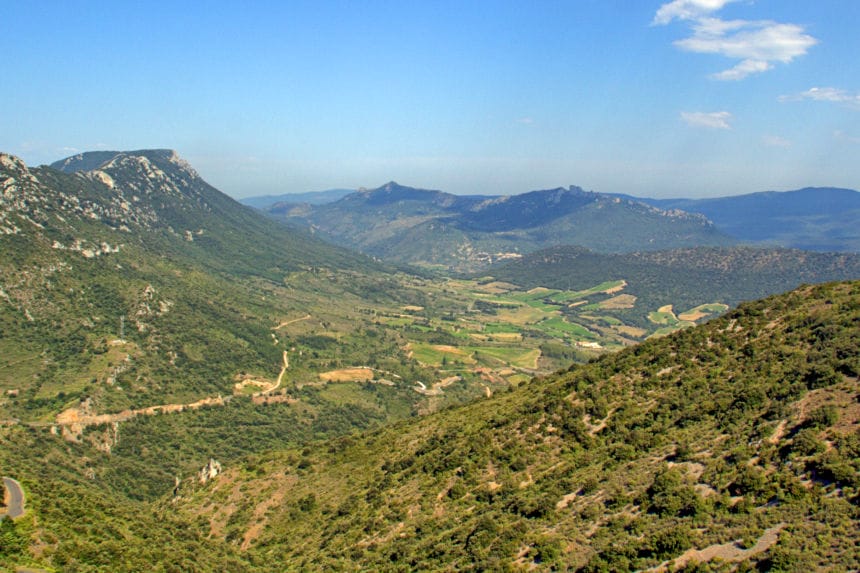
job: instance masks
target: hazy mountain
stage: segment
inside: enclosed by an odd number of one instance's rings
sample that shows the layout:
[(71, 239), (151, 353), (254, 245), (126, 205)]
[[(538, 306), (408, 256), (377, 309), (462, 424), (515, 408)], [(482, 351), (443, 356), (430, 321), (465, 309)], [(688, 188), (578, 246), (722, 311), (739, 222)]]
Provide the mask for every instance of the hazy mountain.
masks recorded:
[(708, 199), (656, 199), (642, 198), (638, 200), (663, 209), (679, 209), (693, 213), (701, 213), (713, 222), (722, 231), (745, 242), (758, 242), (796, 248), (823, 251), (847, 251), (860, 252), (860, 192), (848, 189), (830, 188), (806, 188), (797, 190), (782, 192), (771, 191)]
[(276, 195), (268, 195), (243, 198), (239, 200), (242, 204), (263, 210), (267, 210), (271, 208), (280, 208), (277, 206), (302, 204), (319, 205), (336, 201), (349, 194), (356, 191), (353, 189), (330, 189), (322, 191), (299, 193), (292, 193)]
[(732, 240), (715, 229), (704, 217), (675, 210), (665, 211), (631, 200), (624, 200), (575, 188), (537, 191), (514, 196), (457, 196), (442, 192), (405, 187), (392, 182), (379, 188), (350, 194), (336, 202), (318, 206), (287, 206), (269, 208), (270, 214), (304, 226), (341, 244), (349, 245), (385, 260), (434, 266), (438, 265), (461, 270), (480, 268), (494, 261), (511, 258), (553, 245), (578, 244), (602, 252), (618, 252), (647, 249), (662, 249), (682, 246), (731, 244)]

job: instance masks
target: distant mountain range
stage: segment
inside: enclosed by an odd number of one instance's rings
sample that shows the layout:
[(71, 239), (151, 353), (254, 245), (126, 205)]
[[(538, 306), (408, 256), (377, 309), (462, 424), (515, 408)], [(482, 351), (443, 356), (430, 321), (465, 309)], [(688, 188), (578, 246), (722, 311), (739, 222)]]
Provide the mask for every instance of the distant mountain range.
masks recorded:
[(860, 192), (848, 189), (821, 187), (782, 192), (772, 191), (708, 199), (654, 199), (642, 198), (638, 200), (662, 209), (678, 209), (704, 215), (722, 231), (742, 241), (819, 251), (847, 251), (860, 252)]
[(242, 204), (261, 210), (266, 210), (277, 205), (290, 204), (300, 204), (304, 203), (312, 205), (319, 205), (336, 201), (347, 195), (356, 191), (355, 189), (331, 189), (322, 191), (289, 194), (256, 196), (243, 198), (239, 200)]
[(459, 196), (433, 190), (416, 189), (391, 182), (377, 189), (357, 191), (331, 203), (316, 205), (279, 204), (270, 206), (266, 211), (272, 216), (307, 228), (323, 237), (389, 261), (460, 270), (472, 270), (554, 245), (581, 245), (600, 252), (622, 252), (632, 250), (654, 250), (687, 246), (733, 244), (735, 240), (722, 233), (703, 216), (675, 210), (667, 211), (637, 201), (588, 192), (576, 187), (536, 191), (514, 196)]
[(459, 270), (474, 270), (550, 246), (575, 245), (607, 253), (709, 245), (753, 244), (820, 251), (860, 252), (860, 192), (833, 188), (812, 188), (783, 192), (768, 192), (709, 199), (656, 199), (588, 192), (576, 187), (531, 192), (510, 196), (462, 196), (402, 186), (393, 182), (376, 189), (348, 193), (344, 190), (244, 200), (270, 215), (312, 230), (333, 241), (387, 260)]

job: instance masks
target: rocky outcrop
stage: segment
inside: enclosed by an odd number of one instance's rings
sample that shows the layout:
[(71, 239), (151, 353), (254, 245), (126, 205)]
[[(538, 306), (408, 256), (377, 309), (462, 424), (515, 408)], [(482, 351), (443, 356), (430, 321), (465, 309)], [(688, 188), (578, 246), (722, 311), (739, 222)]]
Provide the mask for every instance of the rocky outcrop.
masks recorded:
[(202, 468), (198, 474), (199, 483), (204, 484), (216, 477), (222, 472), (222, 467), (220, 463), (213, 458), (210, 458), (209, 462)]

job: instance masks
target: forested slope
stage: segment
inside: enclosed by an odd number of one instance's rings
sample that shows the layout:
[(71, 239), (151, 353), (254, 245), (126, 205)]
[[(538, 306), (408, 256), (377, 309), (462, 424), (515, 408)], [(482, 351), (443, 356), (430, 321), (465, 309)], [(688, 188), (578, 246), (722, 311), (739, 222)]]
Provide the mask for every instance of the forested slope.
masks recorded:
[[(264, 569), (372, 570), (555, 570), (622, 571), (655, 567), (695, 549), (735, 558), (749, 569), (794, 571), (806, 568), (856, 569), (860, 564), (858, 546), (858, 492), (860, 487), (859, 380), (860, 370), (860, 282), (811, 287), (746, 305), (720, 319), (536, 381), (508, 394), (374, 433), (254, 458), (201, 489), (184, 489), (178, 508), (229, 543), (245, 548), (250, 561)], [(713, 561), (714, 570), (730, 570), (736, 563)]]

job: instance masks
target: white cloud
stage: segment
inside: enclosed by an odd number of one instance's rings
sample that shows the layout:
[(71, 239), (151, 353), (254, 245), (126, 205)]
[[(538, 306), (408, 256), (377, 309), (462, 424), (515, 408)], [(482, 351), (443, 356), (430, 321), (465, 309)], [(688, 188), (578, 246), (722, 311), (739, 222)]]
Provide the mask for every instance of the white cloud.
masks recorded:
[(715, 79), (724, 80), (740, 80), (752, 74), (767, 71), (773, 67), (773, 62), (790, 63), (794, 58), (806, 54), (809, 49), (817, 43), (816, 39), (805, 33), (802, 27), (791, 24), (782, 24), (769, 21), (748, 21), (742, 20), (726, 21), (710, 18), (698, 21), (693, 27), (693, 35), (674, 44), (684, 50), (699, 53), (718, 54), (729, 58), (741, 60), (736, 66), (711, 76)]
[(772, 69), (775, 62), (788, 63), (794, 59), (807, 53), (810, 48), (818, 43), (817, 39), (806, 33), (802, 26), (765, 20), (724, 20), (710, 15), (734, 0), (675, 0), (660, 7), (652, 24), (667, 24), (676, 19), (690, 22), (692, 35), (674, 43), (680, 49), (697, 53), (715, 54), (740, 61), (735, 65), (725, 70), (711, 75), (714, 80), (739, 80), (751, 75)]
[(516, 122), (521, 124), (528, 125), (532, 125), (534, 122), (533, 118), (529, 117), (521, 117), (516, 120)]
[(658, 9), (652, 24), (657, 25), (665, 25), (676, 19), (687, 20), (699, 18), (721, 9), (727, 4), (737, 0), (674, 0), (664, 4)]
[(766, 61), (756, 60), (744, 60), (732, 68), (710, 75), (714, 79), (728, 81), (735, 81), (740, 80), (754, 73), (761, 73), (774, 67)]
[(731, 113), (727, 111), (721, 111), (717, 112), (680, 112), (681, 119), (691, 127), (697, 127), (713, 129), (731, 129), (730, 121), (734, 118)]
[(762, 137), (762, 143), (769, 147), (788, 148), (792, 145), (791, 141), (787, 139), (780, 136), (772, 135), (766, 135)]
[(852, 93), (842, 89), (827, 87), (815, 87), (795, 95), (788, 95), (780, 96), (779, 101), (793, 101), (808, 100), (847, 104), (853, 107), (860, 109), (860, 93)]

